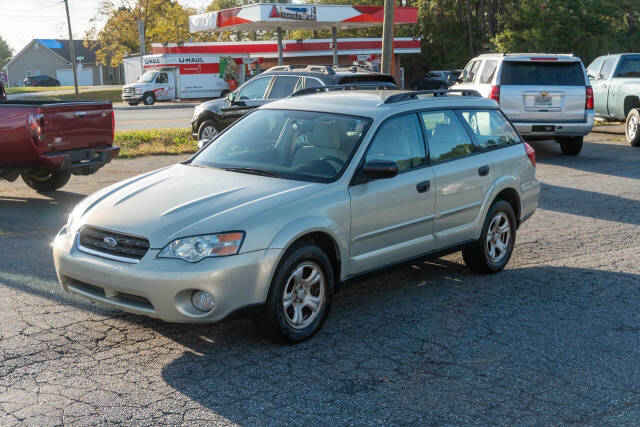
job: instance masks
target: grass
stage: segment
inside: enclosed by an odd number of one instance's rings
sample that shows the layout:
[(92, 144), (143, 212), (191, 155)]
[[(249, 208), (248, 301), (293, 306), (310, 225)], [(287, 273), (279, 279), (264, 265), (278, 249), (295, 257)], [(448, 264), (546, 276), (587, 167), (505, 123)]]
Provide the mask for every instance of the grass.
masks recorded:
[(75, 94), (55, 94), (38, 96), (33, 98), (34, 99), (45, 101), (102, 101), (117, 102), (121, 101), (121, 89), (107, 89), (109, 90), (104, 90), (85, 92), (80, 92), (77, 98), (76, 98)]
[(197, 141), (193, 140), (188, 129), (153, 129), (150, 130), (116, 131), (114, 140), (114, 144), (120, 146), (120, 158), (129, 158), (150, 155), (174, 154), (172, 155), (193, 153), (198, 150)]
[[(61, 91), (59, 90), (74, 90), (74, 86), (60, 86), (46, 87), (38, 86), (36, 87), (11, 87), (5, 88), (8, 95), (9, 94), (16, 94), (36, 92)], [(87, 88), (87, 86), (80, 86), (79, 89), (83, 89)]]

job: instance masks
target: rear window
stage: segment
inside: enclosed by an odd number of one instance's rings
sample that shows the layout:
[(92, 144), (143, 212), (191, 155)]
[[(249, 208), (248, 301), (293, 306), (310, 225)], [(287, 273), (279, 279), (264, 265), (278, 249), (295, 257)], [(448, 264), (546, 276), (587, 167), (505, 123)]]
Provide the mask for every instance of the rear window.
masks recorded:
[(395, 79), (391, 76), (387, 75), (373, 74), (361, 74), (359, 75), (348, 76), (343, 76), (339, 79), (338, 84), (361, 83), (385, 83), (389, 85), (396, 85)]
[(585, 80), (580, 62), (526, 62), (504, 61), (501, 73), (500, 83), (503, 85), (529, 85), (560, 86), (585, 86)]

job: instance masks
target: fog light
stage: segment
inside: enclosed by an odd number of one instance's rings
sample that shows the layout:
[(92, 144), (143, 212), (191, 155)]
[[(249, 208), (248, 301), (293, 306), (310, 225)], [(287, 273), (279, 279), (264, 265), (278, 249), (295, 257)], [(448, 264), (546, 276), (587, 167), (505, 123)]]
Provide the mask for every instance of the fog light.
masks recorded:
[(213, 296), (209, 293), (205, 291), (195, 291), (191, 297), (191, 301), (194, 307), (200, 311), (205, 312), (210, 311), (213, 307), (215, 302)]

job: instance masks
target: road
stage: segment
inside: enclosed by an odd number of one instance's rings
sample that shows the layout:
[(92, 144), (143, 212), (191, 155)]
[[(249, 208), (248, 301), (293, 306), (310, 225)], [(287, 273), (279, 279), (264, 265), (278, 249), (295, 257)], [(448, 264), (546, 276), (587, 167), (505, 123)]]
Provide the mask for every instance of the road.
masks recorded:
[(150, 108), (142, 106), (124, 109), (115, 109), (116, 130), (130, 130), (143, 129), (166, 128), (189, 128), (191, 119), (193, 115), (193, 106), (188, 107), (182, 106), (171, 108), (166, 104), (158, 104), (158, 107), (154, 107)]
[(123, 313), (61, 292), (52, 266), (50, 242), (74, 205), (87, 194), (119, 179), (179, 161), (182, 157), (154, 157), (116, 161), (92, 177), (73, 177), (68, 187), (50, 197), (38, 195), (19, 182), (0, 185), (0, 425), (29, 424), (294, 424), (298, 425), (395, 424), (561, 424), (566, 423), (632, 425), (640, 424), (640, 175), (640, 151), (603, 133), (592, 136), (579, 157), (560, 156), (558, 146), (550, 142), (533, 143), (538, 153), (537, 174), (543, 185), (539, 211), (518, 230), (516, 249), (507, 270), (492, 276), (474, 275), (466, 269), (459, 254), (410, 266), (345, 287), (336, 295), (328, 321), (313, 339), (296, 346), (278, 346), (258, 336), (250, 320), (243, 319), (203, 326), (177, 325)]

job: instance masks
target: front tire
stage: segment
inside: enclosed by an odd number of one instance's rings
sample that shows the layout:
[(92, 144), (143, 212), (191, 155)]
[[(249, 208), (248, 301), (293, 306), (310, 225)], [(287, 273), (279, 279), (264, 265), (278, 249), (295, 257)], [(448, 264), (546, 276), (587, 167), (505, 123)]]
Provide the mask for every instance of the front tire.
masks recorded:
[(55, 171), (46, 175), (36, 175), (22, 174), (23, 181), (31, 188), (39, 192), (47, 192), (54, 191), (64, 186), (69, 180), (71, 176), (71, 171)]
[(626, 124), (625, 131), (627, 140), (631, 146), (640, 147), (640, 113), (638, 109), (632, 109), (628, 114), (626, 120)]
[(568, 138), (563, 138), (559, 140), (560, 146), (561, 146), (561, 150), (564, 155), (578, 155), (581, 151), (583, 144), (583, 137), (582, 136), (578, 137)]
[(153, 105), (155, 102), (155, 95), (151, 92), (146, 92), (143, 97), (143, 101), (144, 105)]
[(500, 272), (507, 264), (513, 251), (516, 235), (516, 222), (514, 212), (512, 206), (507, 202), (503, 200), (498, 200), (490, 208), (485, 219), (484, 224), (479, 241), (471, 247), (464, 249), (462, 253), (464, 261), (468, 268), (477, 273), (492, 274)]
[(328, 316), (332, 300), (334, 285), (333, 271), (329, 258), (320, 248), (312, 244), (302, 242), (291, 247), (281, 262), (272, 281), (264, 310), (260, 316), (256, 318), (256, 325), (262, 334), (278, 342), (291, 344), (303, 341), (314, 335), (320, 328)]
[(216, 121), (208, 119), (201, 123), (198, 129), (198, 139), (199, 141), (204, 139), (209, 141), (215, 137), (219, 133), (217, 128)]

